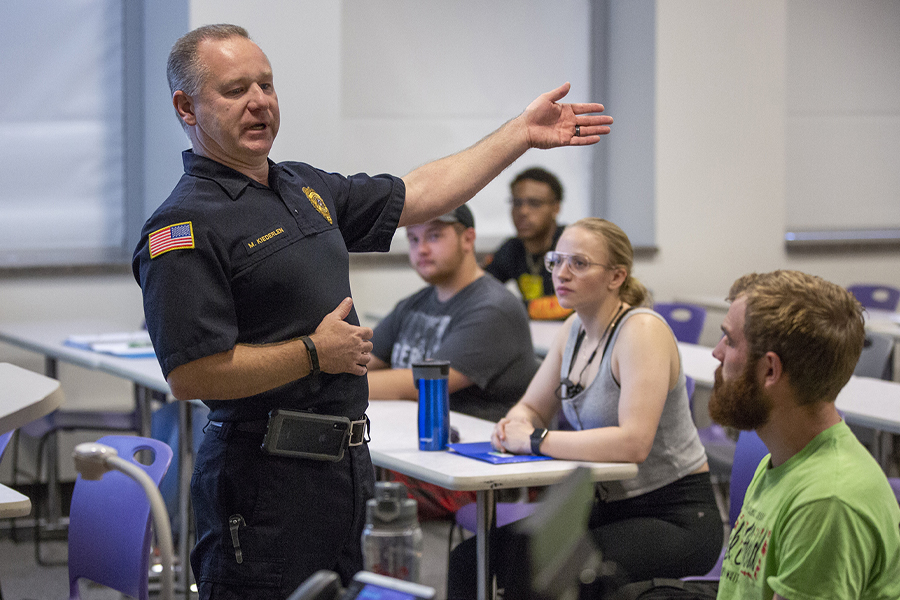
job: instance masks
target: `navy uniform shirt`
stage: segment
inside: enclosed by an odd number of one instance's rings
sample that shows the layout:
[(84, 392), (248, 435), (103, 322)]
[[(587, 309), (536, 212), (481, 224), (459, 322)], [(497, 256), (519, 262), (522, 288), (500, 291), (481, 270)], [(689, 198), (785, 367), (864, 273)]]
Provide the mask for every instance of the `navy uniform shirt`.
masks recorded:
[[(324, 172), (302, 163), (290, 162), (276, 164), (270, 161), (269, 188), (222, 164), (187, 151), (183, 155), (185, 173), (170, 196), (146, 222), (133, 258), (133, 272), (142, 288), (147, 325), (164, 375), (184, 363), (232, 349), (236, 344), (268, 344), (313, 333), (318, 325), (350, 292), (348, 251), (387, 251), (400, 218), (406, 191), (401, 179), (385, 175), (372, 177), (362, 174), (349, 177)], [(209, 419), (218, 421), (263, 419), (276, 407), (358, 418), (366, 411), (368, 394), (366, 378), (348, 374), (333, 375), (322, 373), (243, 400), (204, 400), (211, 410)], [(359, 324), (355, 310), (346, 321)]]

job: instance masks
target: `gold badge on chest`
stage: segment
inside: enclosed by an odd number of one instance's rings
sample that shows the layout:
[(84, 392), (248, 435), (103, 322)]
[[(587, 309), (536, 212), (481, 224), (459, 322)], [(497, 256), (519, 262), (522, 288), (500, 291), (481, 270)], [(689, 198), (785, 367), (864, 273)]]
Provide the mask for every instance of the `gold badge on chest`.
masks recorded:
[(333, 224), (329, 209), (319, 194), (309, 187), (303, 187), (302, 190), (307, 197), (314, 208), (327, 220), (329, 224)]

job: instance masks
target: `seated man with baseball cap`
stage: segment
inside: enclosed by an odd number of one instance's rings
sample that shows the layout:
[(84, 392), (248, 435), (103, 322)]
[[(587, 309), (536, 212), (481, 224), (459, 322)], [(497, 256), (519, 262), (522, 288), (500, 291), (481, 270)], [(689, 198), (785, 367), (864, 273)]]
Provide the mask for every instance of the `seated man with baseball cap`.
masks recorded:
[[(520, 300), (493, 277), (487, 276), (476, 262), (474, 218), (469, 208), (464, 205), (451, 212), (423, 224), (407, 227), (410, 263), (428, 286), (401, 301), (374, 329), (372, 358), (368, 365), (369, 399), (418, 399), (418, 392), (412, 375), (411, 364), (429, 358), (450, 361), (449, 385), (451, 410), (494, 421), (500, 418), (520, 399), (537, 368), (526, 311)], [(418, 498), (422, 517), (429, 516), (426, 499)], [(445, 513), (455, 511), (459, 503), (452, 501), (445, 503)], [(475, 501), (471, 492), (464, 502)], [(454, 498), (459, 495), (437, 488)]]

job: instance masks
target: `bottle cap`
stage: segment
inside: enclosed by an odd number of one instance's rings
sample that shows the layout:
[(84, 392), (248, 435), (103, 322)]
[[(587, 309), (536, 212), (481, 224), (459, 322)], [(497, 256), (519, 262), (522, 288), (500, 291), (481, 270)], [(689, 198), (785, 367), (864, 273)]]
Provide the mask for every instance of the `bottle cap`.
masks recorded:
[(425, 359), (427, 360), (412, 363), (412, 369), (414, 382), (420, 379), (431, 380), (449, 378), (450, 362), (443, 360)]
[(375, 489), (375, 497), (367, 501), (366, 510), (366, 524), (375, 526), (401, 529), (417, 525), (417, 501), (408, 497), (406, 486), (398, 482), (376, 482)]

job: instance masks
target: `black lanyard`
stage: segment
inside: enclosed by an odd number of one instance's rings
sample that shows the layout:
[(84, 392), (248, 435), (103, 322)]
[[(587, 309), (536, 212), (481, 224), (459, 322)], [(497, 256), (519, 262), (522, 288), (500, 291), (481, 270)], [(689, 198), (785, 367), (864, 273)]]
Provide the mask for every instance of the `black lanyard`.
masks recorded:
[[(579, 333), (572, 353), (567, 375), (560, 383), (561, 397), (566, 399), (571, 398), (581, 393), (584, 389), (579, 376), (579, 383), (573, 383), (570, 379), (571, 371), (575, 362), (574, 360), (586, 335), (586, 331), (583, 327)], [(616, 315), (611, 323), (607, 327), (608, 331), (608, 335), (600, 360), (601, 364), (609, 345), (619, 324), (625, 316), (633, 307), (629, 308)], [(582, 371), (582, 375), (587, 367), (593, 360), (596, 356), (599, 345), (589, 358)]]

